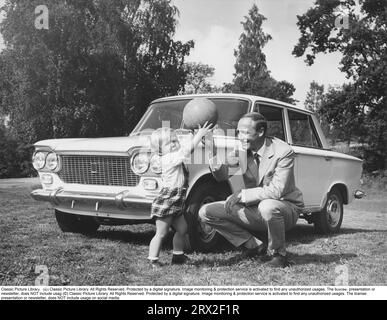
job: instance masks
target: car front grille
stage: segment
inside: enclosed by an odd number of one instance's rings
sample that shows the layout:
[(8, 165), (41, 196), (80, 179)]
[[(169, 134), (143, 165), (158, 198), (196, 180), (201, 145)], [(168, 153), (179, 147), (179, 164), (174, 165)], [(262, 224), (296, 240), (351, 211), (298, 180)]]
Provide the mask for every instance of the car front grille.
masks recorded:
[(110, 156), (88, 155), (60, 155), (61, 164), (61, 168), (58, 174), (61, 180), (67, 183), (94, 185), (121, 186), (134, 186), (138, 185), (140, 177), (131, 171), (130, 161), (130, 157), (120, 156)]

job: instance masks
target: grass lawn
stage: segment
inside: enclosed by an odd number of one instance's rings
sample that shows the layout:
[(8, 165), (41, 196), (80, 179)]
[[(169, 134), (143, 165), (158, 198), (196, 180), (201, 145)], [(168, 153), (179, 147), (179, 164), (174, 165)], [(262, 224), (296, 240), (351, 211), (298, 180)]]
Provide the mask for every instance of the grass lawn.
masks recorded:
[[(147, 263), (148, 244), (154, 233), (154, 225), (143, 225), (114, 227), (102, 226), (95, 236), (89, 237), (81, 235), (61, 232), (57, 225), (50, 204), (34, 201), (29, 195), (32, 185), (36, 183), (35, 179), (0, 180), (0, 285), (34, 285), (36, 277), (35, 270), (36, 265), (47, 265), (50, 277), (49, 285), (105, 285), (146, 286), (150, 285), (203, 286), (237, 286), (250, 285), (254, 286), (273, 285), (291, 286), (300, 285), (334, 285), (338, 275), (336, 267), (344, 264), (349, 270), (349, 285), (372, 286), (387, 285), (387, 244), (387, 193), (385, 188), (380, 189), (374, 186), (366, 186), (365, 190), (368, 196), (345, 207), (344, 221), (341, 232), (335, 235), (323, 236), (314, 234), (313, 226), (301, 220), (295, 229), (286, 234), (290, 259), (295, 263), (292, 267), (279, 270), (274, 270), (253, 259), (247, 260), (241, 259), (239, 251), (230, 249), (214, 253), (192, 253), (188, 264), (182, 266), (168, 265), (161, 270), (153, 270)], [(171, 238), (161, 255), (161, 261), (169, 263), (171, 256)]]

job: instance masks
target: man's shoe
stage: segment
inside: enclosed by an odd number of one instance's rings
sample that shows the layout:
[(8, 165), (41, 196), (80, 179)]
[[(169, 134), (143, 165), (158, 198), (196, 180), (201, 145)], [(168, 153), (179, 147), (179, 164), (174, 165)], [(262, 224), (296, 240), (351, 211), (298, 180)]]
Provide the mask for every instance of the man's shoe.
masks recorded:
[(242, 258), (251, 258), (260, 257), (266, 255), (267, 250), (267, 246), (264, 244), (252, 249), (244, 249), (244, 251), (242, 253)]
[(174, 264), (183, 264), (189, 260), (188, 256), (187, 256), (184, 254), (173, 254), (171, 263)]
[(269, 255), (267, 253), (259, 257), (259, 260), (264, 263), (268, 262), (268, 261), (272, 260), (273, 256)]
[(274, 254), (271, 258), (271, 259), (266, 262), (265, 265), (266, 265), (273, 268), (283, 268), (288, 267), (290, 266), (290, 262), (288, 260), (286, 256), (283, 256), (279, 254)]

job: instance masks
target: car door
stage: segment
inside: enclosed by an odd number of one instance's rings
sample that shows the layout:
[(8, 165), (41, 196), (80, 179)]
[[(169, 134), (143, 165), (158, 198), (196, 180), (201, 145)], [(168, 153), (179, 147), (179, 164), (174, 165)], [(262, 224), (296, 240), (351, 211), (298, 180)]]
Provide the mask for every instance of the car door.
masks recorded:
[(295, 166), (296, 182), (297, 187), (302, 191), (304, 199), (305, 206), (314, 211), (319, 209), (327, 192), (332, 173), (332, 159), (327, 151), (322, 148), (322, 142), (319, 138), (317, 131), (312, 118), (311, 114), (305, 112), (287, 109), (289, 122), (290, 142), (296, 154)]

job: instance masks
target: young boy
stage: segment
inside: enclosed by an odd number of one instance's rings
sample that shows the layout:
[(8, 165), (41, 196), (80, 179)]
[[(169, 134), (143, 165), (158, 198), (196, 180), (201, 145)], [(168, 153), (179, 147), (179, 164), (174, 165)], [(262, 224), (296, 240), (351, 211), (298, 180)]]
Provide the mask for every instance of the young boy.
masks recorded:
[(169, 230), (171, 225), (176, 231), (173, 238), (173, 251), (172, 264), (181, 264), (185, 262), (187, 258), (184, 253), (185, 236), (187, 232), (187, 225), (183, 213), (184, 205), (188, 183), (188, 177), (184, 162), (202, 139), (210, 130), (211, 125), (206, 122), (203, 127), (200, 127), (188, 145), (189, 146), (181, 146), (175, 132), (169, 128), (158, 128), (151, 136), (151, 147), (153, 151), (158, 153), (160, 157), (161, 169), (162, 187), (158, 195), (153, 202), (151, 212), (151, 216), (156, 219), (156, 233), (149, 245), (149, 254), (148, 258), (153, 265), (160, 266), (159, 257), (162, 243)]

